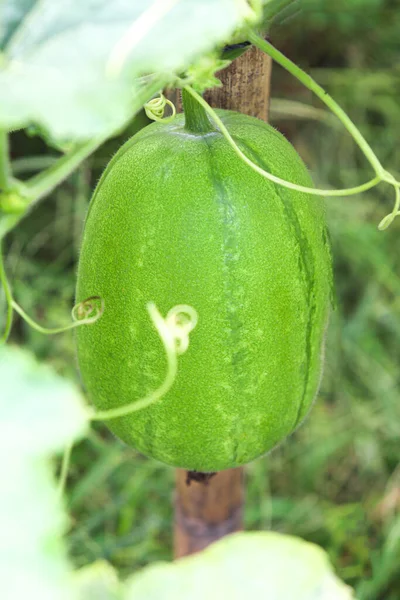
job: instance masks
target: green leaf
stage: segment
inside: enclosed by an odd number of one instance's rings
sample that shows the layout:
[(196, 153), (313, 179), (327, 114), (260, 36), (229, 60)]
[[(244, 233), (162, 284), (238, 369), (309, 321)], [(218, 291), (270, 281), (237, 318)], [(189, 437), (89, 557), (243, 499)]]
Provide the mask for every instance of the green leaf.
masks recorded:
[(241, 533), (229, 536), (211, 546), (200, 554), (179, 560), (171, 564), (160, 563), (145, 569), (131, 578), (127, 583), (125, 600), (179, 600), (183, 599), (200, 600), (207, 598), (229, 598), (229, 600), (350, 600), (353, 596), (351, 590), (336, 578), (332, 570), (325, 552), (317, 546), (293, 537), (274, 533)]
[[(29, 2), (7, 0), (0, 4), (0, 19), (3, 29), (1, 36), (5, 45), (0, 60), (3, 64), (0, 70), (0, 127), (10, 129), (34, 124), (60, 144), (70, 140), (81, 140), (102, 136), (119, 128), (157, 91), (204, 53), (223, 43), (248, 17), (249, 6), (245, 0), (147, 0), (103, 0), (56, 2), (49, 0)], [(146, 76), (150, 73), (154, 74), (150, 79)]]
[(116, 570), (108, 562), (99, 560), (90, 565), (82, 568), (74, 574), (74, 584), (79, 600), (121, 600), (121, 587)]
[(267, 0), (267, 2), (264, 2), (263, 15), (263, 22), (271, 23), (273, 21), (278, 17), (280, 18), (283, 15), (288, 15), (293, 13), (293, 11), (298, 11), (299, 5), (298, 0)]
[(67, 559), (61, 536), (67, 525), (67, 521), (46, 454), (50, 451), (59, 450), (69, 441), (84, 432), (87, 424), (86, 413), (79, 394), (71, 384), (66, 382), (47, 368), (39, 367), (30, 355), (17, 349), (2, 346), (0, 350), (0, 377), (1, 385), (0, 408), (0, 479), (4, 483), (0, 497), (0, 529), (1, 533), (0, 562), (1, 597), (5, 600), (19, 600), (26, 598), (33, 600), (73, 600), (77, 597), (72, 586), (72, 567)]
[(1, 17), (0, 22), (0, 50), (4, 50), (6, 44), (23, 19), (29, 12), (38, 0), (0, 0), (0, 13)]
[(88, 424), (87, 413), (81, 395), (72, 383), (58, 376), (47, 366), (39, 366), (31, 355), (17, 348), (2, 346), (0, 350), (0, 378), (1, 384), (0, 407), (0, 454), (7, 457), (5, 466), (9, 465), (13, 455), (42, 456), (56, 450), (60, 450), (72, 440), (84, 433)]

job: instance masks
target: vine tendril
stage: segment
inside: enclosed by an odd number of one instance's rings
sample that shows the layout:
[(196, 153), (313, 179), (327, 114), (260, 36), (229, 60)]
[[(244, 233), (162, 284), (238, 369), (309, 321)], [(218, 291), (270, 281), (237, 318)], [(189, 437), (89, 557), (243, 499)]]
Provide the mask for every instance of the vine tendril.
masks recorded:
[(13, 313), (14, 309), (34, 330), (46, 335), (52, 335), (68, 331), (79, 326), (95, 323), (101, 317), (104, 312), (105, 306), (104, 300), (99, 296), (92, 296), (86, 299), (74, 306), (71, 312), (72, 318), (72, 323), (58, 328), (45, 328), (32, 319), (15, 300), (12, 294), (11, 288), (5, 272), (2, 249), (0, 244), (0, 282), (3, 288), (6, 300), (7, 308), (7, 312), (5, 329), (0, 339), (0, 344), (6, 343), (9, 336), (11, 329)]
[(61, 498), (64, 492), (67, 479), (73, 445), (73, 440), (66, 445), (64, 450), (62, 460), (59, 478), (58, 483), (58, 493)]
[(388, 228), (397, 216), (400, 216), (400, 188), (398, 182), (394, 184), (395, 194), (395, 203), (392, 212), (385, 216), (380, 222), (377, 228), (382, 231)]
[(148, 407), (165, 396), (175, 382), (178, 370), (178, 355), (184, 354), (187, 350), (189, 346), (189, 335), (196, 326), (198, 321), (198, 315), (195, 309), (189, 305), (178, 305), (172, 308), (164, 319), (161, 315), (154, 303), (147, 303), (147, 310), (154, 326), (158, 333), (163, 344), (167, 360), (167, 370), (165, 378), (159, 388), (140, 399), (126, 405), (109, 410), (101, 411), (95, 411), (93, 410), (89, 418), (92, 420), (109, 420), (129, 414)]
[(7, 309), (6, 314), (6, 320), (5, 329), (0, 339), (0, 345), (6, 342), (9, 336), (11, 330), (12, 324), (13, 311), (12, 304), (13, 299), (12, 296), (11, 288), (6, 275), (3, 256), (2, 244), (0, 242), (0, 282), (3, 288), (6, 302)]
[(345, 196), (355, 194), (370, 189), (382, 181), (381, 177), (377, 176), (364, 184), (352, 188), (348, 188), (340, 190), (324, 189), (317, 189), (296, 184), (285, 180), (267, 172), (252, 161), (241, 151), (220, 118), (207, 102), (190, 86), (185, 86), (185, 90), (189, 92), (204, 108), (238, 156), (250, 167), (256, 172), (265, 178), (281, 186), (301, 192), (318, 196)]
[[(159, 96), (148, 101), (144, 106), (145, 112), (148, 118), (155, 121), (160, 122), (168, 123), (174, 119), (176, 114), (176, 110), (175, 105), (160, 92)], [(165, 109), (167, 105), (171, 108), (172, 112), (170, 116), (164, 117)]]
[[(353, 138), (374, 170), (376, 177), (363, 185), (342, 190), (321, 190), (307, 191), (307, 193), (319, 193), (326, 196), (337, 196), (352, 195), (371, 188), (383, 181), (393, 186), (395, 193), (395, 200), (394, 207), (391, 213), (383, 218), (377, 227), (381, 230), (386, 229), (400, 213), (400, 194), (399, 190), (400, 184), (391, 173), (385, 170), (375, 153), (360, 131), (345, 112), (321, 86), (299, 67), (267, 41), (249, 29), (247, 38), (257, 47), (269, 56), (295, 77), (306, 87), (314, 93), (338, 118)], [(301, 186), (294, 186), (283, 180), (279, 181), (263, 171), (262, 175), (283, 186), (302, 192), (307, 190)], [(221, 128), (221, 131), (232, 146), (236, 146), (235, 150), (247, 164), (255, 170), (256, 165), (252, 163), (240, 152), (233, 140), (229, 140)]]
[[(35, 330), (45, 335), (51, 335), (65, 332), (80, 326), (94, 323), (101, 317), (104, 312), (105, 307), (104, 300), (98, 296), (92, 296), (74, 306), (71, 312), (73, 322), (64, 326), (56, 328), (45, 328), (32, 319), (18, 304), (13, 298), (11, 302), (12, 308)], [(98, 305), (100, 302), (100, 308)]]

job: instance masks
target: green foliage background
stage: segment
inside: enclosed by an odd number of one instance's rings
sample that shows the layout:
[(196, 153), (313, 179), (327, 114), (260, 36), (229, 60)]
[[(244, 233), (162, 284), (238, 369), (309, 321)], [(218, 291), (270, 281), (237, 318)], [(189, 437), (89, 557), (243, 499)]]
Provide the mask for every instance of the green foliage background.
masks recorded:
[[(327, 550), (340, 577), (355, 587), (359, 600), (397, 600), (400, 596), (400, 413), (399, 390), (400, 326), (400, 253), (399, 220), (383, 233), (377, 231), (377, 222), (392, 209), (392, 193), (384, 186), (355, 198), (328, 200), (327, 207), (335, 260), (337, 304), (327, 339), (326, 367), (321, 393), (305, 425), (275, 451), (247, 466), (246, 529), (270, 529), (290, 533), (320, 544)], [(400, 176), (399, 44), (400, 12), (395, 0), (352, 1), (304, 0), (301, 10), (273, 26), (271, 41), (301, 65), (309, 69), (358, 124), (387, 169)], [(103, 557), (127, 574), (156, 559), (171, 559), (171, 531), (174, 470), (140, 456), (114, 439), (101, 424), (74, 449), (68, 489), (68, 504), (73, 519), (68, 537), (69, 552), (78, 567)], [(23, 222), (7, 241), (7, 268), (13, 283), (15, 296), (28, 313), (47, 324), (64, 322), (73, 303), (76, 264), (82, 228), (91, 192), (110, 156), (147, 119), (141, 113), (120, 138), (110, 140)], [(273, 109), (271, 121), (295, 143), (319, 186), (343, 187), (365, 181), (372, 175), (350, 138), (340, 129), (314, 120), (304, 120), (294, 108), (285, 119), (277, 108), (281, 98), (320, 105), (289, 76), (276, 67), (273, 76)], [(40, 358), (53, 364), (60, 373), (78, 379), (72, 333), (47, 339), (16, 320), (13, 340), (30, 348)], [(12, 135), (12, 153), (16, 174), (25, 177), (52, 161), (56, 152), (34, 136), (19, 132)]]

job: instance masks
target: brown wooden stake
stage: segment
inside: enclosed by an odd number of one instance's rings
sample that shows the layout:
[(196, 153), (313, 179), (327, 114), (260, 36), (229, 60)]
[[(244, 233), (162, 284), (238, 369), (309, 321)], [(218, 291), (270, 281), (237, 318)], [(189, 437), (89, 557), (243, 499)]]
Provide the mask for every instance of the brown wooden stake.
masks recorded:
[[(193, 480), (193, 475), (182, 469), (177, 469), (176, 480), (174, 533), (174, 553), (176, 558), (191, 554), (203, 549), (211, 543), (230, 533), (243, 529), (244, 479), (243, 468), (237, 468), (218, 473), (202, 481)], [(204, 95), (207, 101), (214, 107), (235, 110), (264, 120), (268, 118), (271, 60), (256, 48), (251, 48), (236, 60), (226, 69), (219, 74), (223, 87), (211, 90)]]

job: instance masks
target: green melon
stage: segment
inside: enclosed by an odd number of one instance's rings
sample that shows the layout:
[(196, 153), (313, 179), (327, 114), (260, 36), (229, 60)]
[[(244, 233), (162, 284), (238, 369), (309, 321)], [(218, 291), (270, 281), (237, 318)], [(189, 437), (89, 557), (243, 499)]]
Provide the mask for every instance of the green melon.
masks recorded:
[[(316, 395), (321, 375), (324, 336), (329, 312), (332, 282), (331, 259), (322, 199), (277, 186), (250, 169), (237, 156), (218, 130), (193, 131), (186, 128), (183, 114), (169, 124), (155, 123), (142, 130), (123, 146), (107, 167), (92, 199), (85, 226), (78, 271), (77, 302), (94, 295), (103, 297), (106, 311), (97, 322), (77, 329), (78, 358), (83, 381), (92, 402), (101, 411), (131, 403), (159, 387), (165, 377), (167, 363), (163, 345), (146, 309), (147, 303), (153, 302), (164, 317), (176, 304), (192, 305), (200, 319), (191, 334), (188, 351), (179, 357), (178, 375), (168, 394), (147, 408), (106, 422), (110, 429), (130, 446), (169, 465), (204, 472), (212, 472), (242, 465), (269, 451), (296, 428), (308, 411)], [(290, 143), (268, 124), (254, 118), (229, 111), (217, 112), (243, 152), (265, 170), (301, 185), (313, 185), (307, 170)]]

